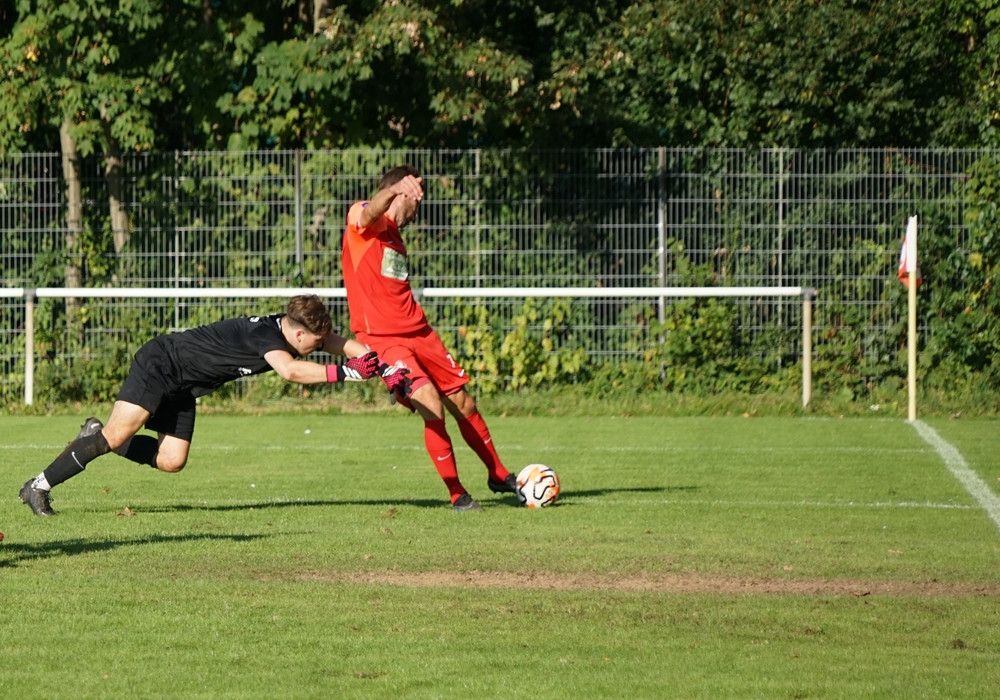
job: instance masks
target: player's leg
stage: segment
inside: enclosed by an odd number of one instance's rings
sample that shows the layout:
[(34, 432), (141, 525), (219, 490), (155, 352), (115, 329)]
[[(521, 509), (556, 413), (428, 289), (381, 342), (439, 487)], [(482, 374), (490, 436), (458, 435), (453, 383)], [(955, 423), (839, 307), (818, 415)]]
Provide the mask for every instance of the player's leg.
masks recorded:
[(107, 425), (98, 428), (100, 421), (89, 418), (77, 438), (41, 474), (25, 483), (19, 495), (32, 509), (36, 515), (53, 515), (49, 498), (51, 488), (81, 473), (90, 461), (114, 449), (124, 454), (132, 438), (171, 391), (172, 380), (164, 368), (170, 366), (156, 338), (140, 348), (119, 393)]
[(449, 496), (453, 507), (463, 510), (478, 509), (478, 505), (467, 492), (459, 479), (452, 441), (447, 431), (444, 416), (444, 410), (439, 393), (432, 383), (425, 381), (411, 394), (410, 401), (413, 408), (424, 420), (424, 438), (425, 446), (434, 466), (449, 492)]
[(93, 429), (100, 425), (100, 420), (88, 419), (77, 437), (37, 476), (25, 483), (19, 494), (22, 501), (29, 505), (36, 515), (53, 515), (49, 498), (52, 488), (83, 472), (91, 461), (109, 452), (131, 433), (137, 431), (149, 415), (148, 411), (138, 406), (117, 401), (106, 426), (99, 429)]
[(357, 339), (377, 352), (384, 362), (408, 368), (411, 382), (411, 395), (405, 404), (423, 419), (425, 448), (434, 467), (448, 490), (452, 507), (461, 510), (474, 510), (480, 508), (468, 493), (459, 479), (452, 441), (445, 425), (445, 412), (439, 392), (432, 382), (413, 349), (412, 338), (396, 338), (372, 337), (358, 332)]
[(154, 415), (145, 421), (146, 428), (158, 432), (157, 437), (146, 435), (134, 435), (117, 449), (117, 453), (136, 463), (147, 465), (159, 470), (172, 473), (181, 471), (186, 464), (194, 429), (196, 404), (194, 398), (189, 395), (167, 397), (161, 404)]
[(505, 468), (495, 449), (491, 435), (470, 394), (464, 389), (469, 379), (463, 368), (458, 364), (435, 332), (431, 331), (414, 340), (417, 355), (426, 372), (440, 393), (440, 399), (447, 410), (457, 421), (463, 438), (488, 469), (488, 487), (495, 492), (514, 492), (516, 488), (516, 477)]
[(160, 434), (159, 448), (155, 467), (163, 472), (174, 473), (179, 472), (185, 467), (190, 449), (190, 441), (171, 435)]
[(102, 431), (112, 451), (118, 452), (143, 426), (150, 416), (150, 410), (124, 400), (117, 400), (114, 405), (110, 416)]
[(474, 399), (463, 387), (444, 397), (443, 402), (448, 411), (455, 417), (464, 440), (477, 455), (488, 470), (488, 486), (494, 493), (516, 493), (516, 476), (505, 468), (495, 448), (491, 434), (485, 421), (479, 412)]

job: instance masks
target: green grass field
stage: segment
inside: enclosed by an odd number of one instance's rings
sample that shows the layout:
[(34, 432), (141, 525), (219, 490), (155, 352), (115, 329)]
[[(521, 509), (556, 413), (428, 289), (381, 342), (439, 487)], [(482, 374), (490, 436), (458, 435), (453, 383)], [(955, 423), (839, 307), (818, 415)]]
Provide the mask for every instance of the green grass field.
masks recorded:
[[(455, 513), (424, 451), (420, 420), (396, 412), (361, 415), (201, 415), (187, 469), (164, 475), (108, 454), (52, 493), (55, 518), (37, 518), (16, 498), (20, 484), (43, 469), (79, 427), (82, 417), (0, 417), (0, 592), (0, 697), (403, 698), (470, 697), (575, 698), (899, 698), (996, 698), (1000, 687), (1000, 519), (995, 503), (1000, 477), (1000, 434), (995, 420), (926, 420), (942, 441), (935, 447), (906, 421), (853, 418), (659, 418), (487, 417), (501, 455), (512, 470), (539, 460), (558, 469), (564, 489), (558, 506), (533, 512), (487, 490), (485, 471), (465, 445), (456, 445), (462, 478), (484, 511)], [(984, 489), (977, 495), (955, 474), (964, 468)]]

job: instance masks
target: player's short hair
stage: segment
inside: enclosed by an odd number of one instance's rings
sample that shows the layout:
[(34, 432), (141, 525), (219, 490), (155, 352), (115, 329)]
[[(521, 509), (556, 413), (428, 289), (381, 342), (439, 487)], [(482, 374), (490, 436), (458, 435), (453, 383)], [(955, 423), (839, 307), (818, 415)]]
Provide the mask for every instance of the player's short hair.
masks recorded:
[(415, 177), (419, 177), (419, 172), (413, 165), (405, 164), (390, 169), (383, 174), (378, 185), (380, 190), (385, 189), (394, 185), (402, 180), (406, 177), (411, 175)]
[(286, 311), (286, 318), (295, 324), (316, 335), (323, 336), (332, 331), (332, 322), (327, 307), (317, 295), (300, 295), (291, 298), (288, 303)]

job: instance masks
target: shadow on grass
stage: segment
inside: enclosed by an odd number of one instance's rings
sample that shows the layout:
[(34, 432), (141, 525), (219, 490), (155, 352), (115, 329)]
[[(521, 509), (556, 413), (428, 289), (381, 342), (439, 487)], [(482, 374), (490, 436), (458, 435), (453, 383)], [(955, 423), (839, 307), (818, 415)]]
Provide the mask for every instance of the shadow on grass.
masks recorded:
[(639, 494), (645, 493), (652, 494), (687, 492), (699, 491), (701, 487), (695, 486), (673, 486), (671, 487), (632, 487), (566, 491), (560, 494), (560, 498), (580, 498), (600, 497), (610, 495), (634, 493)]
[[(237, 504), (218, 505), (202, 504), (175, 504), (134, 508), (135, 512), (158, 513), (190, 512), (195, 511), (218, 512), (276, 509), (296, 507), (359, 506), (397, 507), (404, 506), (439, 509), (448, 507), (445, 498), (436, 499), (370, 498), (372, 499), (301, 499), (282, 501), (249, 502)], [(617, 494), (636, 493), (665, 493), (697, 491), (700, 487), (684, 486), (682, 487), (639, 487), (564, 491), (560, 497), (559, 504), (576, 505), (575, 499), (598, 497)], [(510, 493), (499, 495), (491, 494), (482, 499), (476, 498), (485, 508), (495, 505), (519, 505), (516, 496)]]
[(271, 536), (269, 535), (238, 535), (199, 534), (195, 535), (164, 535), (118, 540), (97, 540), (79, 539), (48, 542), (36, 544), (0, 544), (0, 555), (5, 555), (0, 561), (0, 568), (16, 566), (19, 562), (61, 556), (72, 556), (113, 550), (125, 546), (215, 540), (235, 542), (245, 542)]
[(424, 508), (442, 508), (448, 503), (443, 499), (379, 499), (360, 500), (332, 499), (300, 499), (283, 501), (250, 502), (235, 504), (218, 505), (202, 504), (176, 504), (146, 507), (138, 506), (133, 509), (136, 513), (177, 513), (202, 511), (209, 512), (222, 512), (254, 510), (280, 509), (294, 507), (359, 506), (414, 506)]

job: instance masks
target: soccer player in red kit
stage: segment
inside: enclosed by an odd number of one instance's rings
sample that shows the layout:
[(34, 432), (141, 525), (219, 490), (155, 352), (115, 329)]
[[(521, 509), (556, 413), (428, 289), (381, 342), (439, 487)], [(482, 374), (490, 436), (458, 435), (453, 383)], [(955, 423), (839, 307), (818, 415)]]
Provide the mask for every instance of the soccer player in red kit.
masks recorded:
[(488, 471), (487, 485), (494, 493), (514, 493), (517, 478), (505, 468), (496, 452), (488, 427), (479, 412), (474, 399), (464, 388), (470, 378), (456, 362), (428, 321), (424, 312), (413, 296), (409, 280), (406, 248), (399, 231), (413, 220), (423, 197), (422, 179), (414, 167), (403, 165), (388, 170), (381, 179), (378, 190), (370, 200), (355, 203), (349, 210), (343, 241), (342, 265), (350, 315), (350, 327), (358, 341), (377, 352), (381, 360), (409, 371), (410, 397), (399, 400), (423, 418), (425, 446), (432, 462), (449, 491), (454, 510), (481, 510), (480, 506), (465, 489), (459, 478), (451, 439), (445, 426), (445, 410), (453, 416), (465, 441), (484, 463)]

